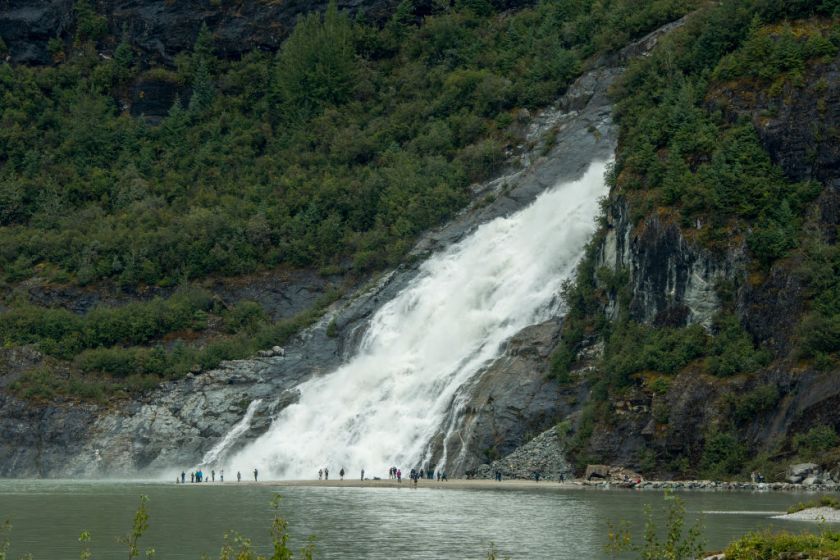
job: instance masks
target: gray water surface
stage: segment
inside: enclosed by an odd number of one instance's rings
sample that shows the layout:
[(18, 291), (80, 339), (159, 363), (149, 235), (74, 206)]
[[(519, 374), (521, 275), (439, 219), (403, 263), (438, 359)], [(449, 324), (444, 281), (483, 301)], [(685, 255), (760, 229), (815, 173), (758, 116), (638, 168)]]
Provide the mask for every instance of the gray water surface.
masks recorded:
[[(141, 541), (141, 547), (155, 547), (157, 559), (199, 559), (204, 554), (217, 559), (225, 532), (235, 530), (252, 539), (256, 549), (269, 552), (268, 532), (273, 514), (269, 503), (276, 492), (282, 494), (281, 512), (288, 521), (296, 550), (310, 533), (317, 536), (319, 559), (484, 559), (492, 541), (500, 552), (515, 559), (608, 559), (605, 549), (609, 521), (628, 520), (639, 534), (644, 518), (644, 504), (651, 504), (655, 516), (661, 517), (666, 502), (660, 492), (617, 490), (562, 490), (547, 486), (540, 490), (478, 490), (387, 488), (267, 487), (232, 483), (184, 485), (133, 482), (0, 480), (0, 521), (12, 520), (10, 559), (31, 552), (35, 560), (62, 560), (80, 557), (79, 533), (84, 530), (91, 532), (93, 559), (106, 560), (127, 557), (126, 549), (114, 537), (128, 532), (141, 494), (149, 497), (150, 528)], [(814, 494), (724, 492), (694, 492), (678, 494), (685, 501), (689, 522), (702, 519), (707, 550), (718, 549), (747, 531), (774, 526), (798, 530), (814, 525), (769, 519), (794, 503), (814, 498)]]

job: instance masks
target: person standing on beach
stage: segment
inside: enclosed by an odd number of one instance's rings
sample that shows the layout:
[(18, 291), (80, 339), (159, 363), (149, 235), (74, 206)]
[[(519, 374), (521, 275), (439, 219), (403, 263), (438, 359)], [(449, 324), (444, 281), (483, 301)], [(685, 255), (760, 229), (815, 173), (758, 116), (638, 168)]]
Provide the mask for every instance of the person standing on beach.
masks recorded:
[(224, 469), (220, 470), (220, 482), (224, 482)]
[(254, 476), (254, 479), (256, 483), (258, 479), (258, 470), (256, 467), (253, 472)]
[(239, 471), (237, 471), (237, 482), (241, 482), (241, 472)]
[(319, 481), (322, 480), (323, 476), (323, 469), (319, 469), (318, 474), (318, 479)]
[(340, 481), (341, 479), (343, 482), (343, 478), (345, 474), (345, 471), (343, 467), (342, 467), (339, 472), (340, 477)]
[(215, 474), (216, 474), (214, 469), (212, 470), (211, 471), (211, 476), (212, 482), (215, 482)]
[(401, 483), (401, 476), (402, 474), (400, 469), (397, 469), (396, 474), (396, 478), (399, 483)]
[(183, 470), (180, 476), (181, 476), (181, 483), (184, 483), (185, 481), (185, 473)]
[(324, 479), (325, 481), (329, 479), (329, 471), (327, 467), (325, 467), (324, 470)]
[(361, 481), (364, 481), (364, 477), (365, 471), (364, 469), (361, 469)]

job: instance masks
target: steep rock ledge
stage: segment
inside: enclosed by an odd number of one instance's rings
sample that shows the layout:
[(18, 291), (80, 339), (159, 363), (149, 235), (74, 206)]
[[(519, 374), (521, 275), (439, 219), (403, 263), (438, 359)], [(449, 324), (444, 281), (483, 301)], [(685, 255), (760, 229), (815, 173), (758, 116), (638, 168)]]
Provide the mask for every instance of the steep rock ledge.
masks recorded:
[[(71, 404), (32, 406), (6, 395), (0, 401), (0, 435), (0, 476), (83, 476), (161, 474), (167, 468), (187, 468), (198, 463), (243, 416), (250, 402), (261, 400), (249, 428), (228, 452), (256, 438), (268, 428), (272, 416), (297, 399), (294, 387), (311, 376), (327, 373), (347, 358), (360, 342), (372, 314), (417, 275), (416, 265), (405, 265), (337, 303), (318, 324), (302, 333), (287, 346), (285, 355), (226, 363), (215, 370), (165, 384), (116, 409)], [(423, 236), (412, 255), (422, 257), (460, 239), (486, 220), (510, 214), (530, 203), (545, 188), (580, 177), (593, 160), (612, 158), (616, 134), (610, 117), (611, 107), (605, 92), (621, 71), (625, 57), (620, 54), (596, 65), (577, 81), (556, 106), (535, 116), (525, 138), (534, 148), (525, 151), (516, 166), (500, 178), (475, 188), (475, 203), (447, 225)], [(566, 395), (567, 401), (560, 404), (555, 395), (556, 385), (544, 380), (546, 354), (555, 343), (560, 324), (552, 322), (528, 329), (508, 345), (508, 352), (473, 383), (475, 404), (468, 428), (468, 444), (450, 455), (464, 455), (449, 471), (455, 476), (480, 462), (486, 449), (497, 448), (496, 454), (513, 449), (575, 408), (578, 395)], [(501, 392), (490, 387), (500, 382), (514, 392), (509, 405), (486, 406), (489, 397)], [(454, 422), (464, 422), (465, 408), (453, 410)], [(654, 34), (640, 42), (650, 47), (658, 35)], [(543, 141), (554, 134), (554, 144), (547, 150)], [(39, 430), (20, 428), (39, 421)], [(520, 372), (528, 380), (523, 383), (513, 373)], [(644, 52), (634, 46), (628, 53)]]
[[(697, 469), (708, 436), (719, 432), (736, 433), (751, 454), (763, 453), (776, 462), (796, 455), (790, 444), (791, 436), (820, 425), (840, 427), (840, 389), (836, 371), (819, 371), (810, 365), (798, 363), (791, 352), (801, 318), (808, 309), (806, 297), (807, 280), (800, 269), (802, 254), (796, 251), (777, 261), (767, 270), (756, 270), (744, 242), (734, 237), (724, 251), (712, 252), (695, 241), (690, 227), (676, 223), (669, 211), (657, 209), (631, 219), (633, 209), (623, 195), (613, 193), (607, 206), (605, 227), (596, 251), (596, 266), (626, 272), (630, 314), (634, 320), (652, 325), (676, 327), (699, 323), (709, 328), (711, 318), (721, 307), (718, 282), (726, 280), (732, 293), (731, 306), (757, 346), (770, 350), (775, 363), (753, 374), (721, 379), (689, 368), (671, 379), (670, 387), (663, 395), (640, 389), (633, 394), (614, 398), (606, 404), (606, 417), (599, 419), (580, 456), (637, 468), (649, 462), (652, 454), (688, 461), (654, 474), (664, 477), (681, 476), (681, 468)], [(743, 118), (751, 121), (763, 146), (790, 181), (814, 180), (822, 185), (822, 192), (806, 212), (806, 234), (836, 245), (840, 218), (840, 151), (836, 136), (840, 123), (840, 57), (810, 67), (798, 87), (788, 84), (776, 92), (748, 83), (725, 83), (711, 91), (706, 101), (709, 111), (719, 111), (733, 123)], [(596, 339), (586, 341), (578, 356), (598, 356), (602, 350)], [(610, 294), (605, 310), (609, 319), (617, 318), (616, 294)], [(580, 367), (572, 377), (586, 379), (587, 367)], [(753, 391), (766, 390), (764, 402)]]

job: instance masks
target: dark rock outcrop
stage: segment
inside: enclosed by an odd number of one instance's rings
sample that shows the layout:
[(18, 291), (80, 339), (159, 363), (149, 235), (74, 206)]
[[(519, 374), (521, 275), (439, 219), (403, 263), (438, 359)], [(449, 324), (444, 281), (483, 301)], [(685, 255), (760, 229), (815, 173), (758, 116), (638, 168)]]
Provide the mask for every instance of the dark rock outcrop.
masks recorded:
[[(561, 325), (554, 320), (522, 330), (511, 339), (504, 354), (462, 391), (467, 396), (462, 410), (453, 410), (459, 430), (457, 436), (440, 442), (433, 456), (442, 457), (445, 449), (448, 471), (455, 476), (473, 470), (482, 464), (508, 455), (532, 438), (555, 424), (571, 411), (562, 399), (558, 382), (547, 379), (546, 362), (549, 354), (556, 344)], [(454, 419), (448, 419), (443, 425), (447, 425)]]
[[(291, 31), (299, 15), (312, 11), (325, 11), (327, 1), (300, 0), (296, 1), (244, 0), (233, 2), (209, 0), (148, 1), (128, 0), (99, 0), (94, 2), (98, 12), (106, 18), (110, 37), (122, 37), (124, 30), (129, 43), (141, 52), (146, 60), (172, 65), (176, 53), (191, 50), (202, 24), (206, 23), (213, 35), (216, 52), (219, 56), (236, 58), (253, 49), (276, 50)], [(50, 64), (52, 60), (46, 44), (53, 37), (69, 42), (72, 38), (75, 23), (74, 0), (7, 0), (0, 4), (0, 35), (8, 47), (11, 61), (24, 64)], [(354, 15), (360, 12), (370, 21), (379, 22), (386, 20), (395, 4), (392, 0), (340, 0), (337, 7)], [(103, 44), (106, 51), (110, 45)]]
[(840, 187), (840, 139), (837, 134), (840, 123), (840, 55), (830, 61), (811, 65), (799, 85), (788, 84), (778, 90), (753, 84), (724, 84), (710, 95), (710, 105), (721, 108), (732, 121), (745, 117), (751, 120), (763, 144), (773, 161), (782, 168), (789, 179), (796, 181), (811, 179), (830, 187)]
[(69, 36), (74, 25), (73, 0), (6, 0), (0, 4), (0, 36), (7, 46), (9, 60), (16, 63), (45, 65), (52, 63), (52, 57), (48, 50), (48, 41), (53, 38), (60, 38)]

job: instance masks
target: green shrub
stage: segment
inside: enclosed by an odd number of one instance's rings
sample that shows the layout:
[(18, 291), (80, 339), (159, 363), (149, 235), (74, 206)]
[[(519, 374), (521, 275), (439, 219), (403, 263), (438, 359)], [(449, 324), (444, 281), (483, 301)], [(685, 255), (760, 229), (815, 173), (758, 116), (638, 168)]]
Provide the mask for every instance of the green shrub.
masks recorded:
[(90, 0), (76, 0), (74, 7), (76, 19), (76, 41), (96, 41), (102, 38), (108, 31), (106, 18), (96, 13), (95, 9)]
[(700, 523), (696, 523), (687, 529), (685, 521), (685, 504), (680, 498), (666, 492), (664, 498), (667, 504), (665, 508), (666, 516), (664, 528), (654, 520), (651, 505), (645, 504), (645, 523), (643, 536), (641, 542), (635, 543), (629, 529), (629, 522), (620, 522), (617, 526), (610, 522), (606, 549), (614, 556), (631, 550), (642, 559), (692, 560), (703, 556), (703, 546)]
[(840, 560), (840, 533), (824, 531), (819, 534), (807, 532), (796, 534), (787, 531), (773, 532), (768, 531), (751, 533), (731, 543), (724, 551), (727, 559), (738, 560), (774, 560), (778, 558), (792, 556), (803, 556), (809, 558), (821, 558), (825, 560)]
[(754, 419), (760, 414), (769, 410), (773, 410), (780, 399), (780, 394), (778, 388), (775, 384), (768, 384), (759, 386), (744, 394), (737, 395), (732, 398), (733, 409), (732, 416), (738, 422), (746, 422)]
[(714, 479), (722, 479), (741, 472), (746, 458), (746, 451), (744, 447), (732, 433), (713, 431), (707, 435), (700, 463), (700, 467), (704, 476)]
[(793, 439), (793, 446), (801, 457), (808, 459), (819, 459), (821, 454), (837, 446), (840, 441), (834, 428), (830, 426), (821, 425), (811, 428), (807, 433), (797, 434)]

